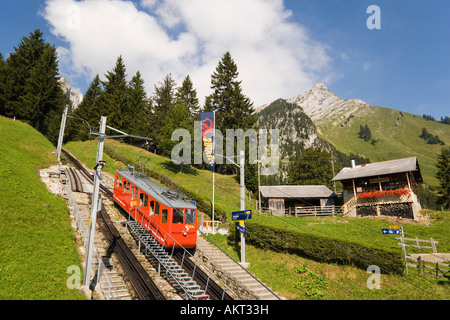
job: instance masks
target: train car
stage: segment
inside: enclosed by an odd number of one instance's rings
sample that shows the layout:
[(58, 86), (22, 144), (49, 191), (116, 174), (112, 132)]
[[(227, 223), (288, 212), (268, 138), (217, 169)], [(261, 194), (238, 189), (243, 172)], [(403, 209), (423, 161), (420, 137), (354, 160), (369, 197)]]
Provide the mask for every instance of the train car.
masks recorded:
[(164, 187), (149, 179), (146, 175), (135, 172), (131, 167), (124, 170), (117, 170), (115, 175), (114, 194), (114, 199), (117, 204), (127, 212), (146, 229), (162, 244), (166, 247), (172, 248), (173, 247), (195, 248), (197, 237), (197, 209), (194, 204), (186, 200), (183, 196)]

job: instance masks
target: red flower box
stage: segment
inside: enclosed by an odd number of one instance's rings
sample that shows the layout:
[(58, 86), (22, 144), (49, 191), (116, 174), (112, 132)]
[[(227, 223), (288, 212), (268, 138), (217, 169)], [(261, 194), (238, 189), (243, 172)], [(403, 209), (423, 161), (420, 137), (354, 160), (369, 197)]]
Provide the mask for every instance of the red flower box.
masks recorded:
[(361, 193), (356, 196), (360, 199), (365, 199), (378, 198), (384, 196), (397, 196), (399, 197), (403, 195), (407, 194), (411, 191), (407, 189), (396, 189), (394, 190), (388, 190), (371, 192)]

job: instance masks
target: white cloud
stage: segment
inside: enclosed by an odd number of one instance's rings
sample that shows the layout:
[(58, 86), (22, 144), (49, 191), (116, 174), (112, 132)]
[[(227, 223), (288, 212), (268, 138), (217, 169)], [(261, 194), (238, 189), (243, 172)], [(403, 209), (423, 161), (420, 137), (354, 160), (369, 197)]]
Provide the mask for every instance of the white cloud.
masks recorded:
[(67, 47), (59, 48), (61, 71), (71, 81), (69, 76), (92, 79), (96, 73), (103, 77), (106, 72), (112, 69), (118, 56), (123, 56), (130, 77), (139, 69), (146, 83), (148, 94), (152, 94), (154, 86), (170, 72), (179, 84), (188, 73), (192, 78), (200, 99), (211, 93), (210, 84), (211, 75), (224, 53), (229, 51), (237, 65), (244, 92), (253, 101), (255, 108), (281, 97), (289, 98), (309, 88), (316, 82), (328, 78), (330, 59), (323, 45), (314, 41), (303, 26), (290, 20), (291, 12), (285, 9), (282, 0), (143, 0), (136, 2), (121, 0), (47, 0), (42, 14), (51, 26), (51, 31), (67, 43)]

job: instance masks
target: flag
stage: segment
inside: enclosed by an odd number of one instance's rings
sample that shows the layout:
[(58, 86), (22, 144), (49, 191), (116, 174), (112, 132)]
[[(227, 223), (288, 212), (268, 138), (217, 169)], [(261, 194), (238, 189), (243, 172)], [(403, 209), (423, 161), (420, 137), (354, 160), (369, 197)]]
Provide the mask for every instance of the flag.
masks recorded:
[(215, 167), (215, 163), (214, 146), (213, 142), (214, 142), (214, 112), (201, 112), (202, 136), (203, 144), (205, 148), (204, 152), (206, 156), (207, 162), (210, 166), (211, 170), (214, 171)]

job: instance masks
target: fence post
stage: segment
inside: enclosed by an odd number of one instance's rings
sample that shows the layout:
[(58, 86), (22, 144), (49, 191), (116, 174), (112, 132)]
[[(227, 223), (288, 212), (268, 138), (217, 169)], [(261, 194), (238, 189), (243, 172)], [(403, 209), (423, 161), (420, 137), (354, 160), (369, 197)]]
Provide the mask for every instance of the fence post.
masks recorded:
[(418, 268), (419, 276), (422, 276), (423, 274), (423, 263), (422, 258), (420, 255), (418, 258)]
[(403, 227), (401, 227), (401, 240), (404, 256), (405, 261), (406, 273), (409, 274), (408, 266), (407, 261), (406, 248), (405, 244), (404, 235)]

